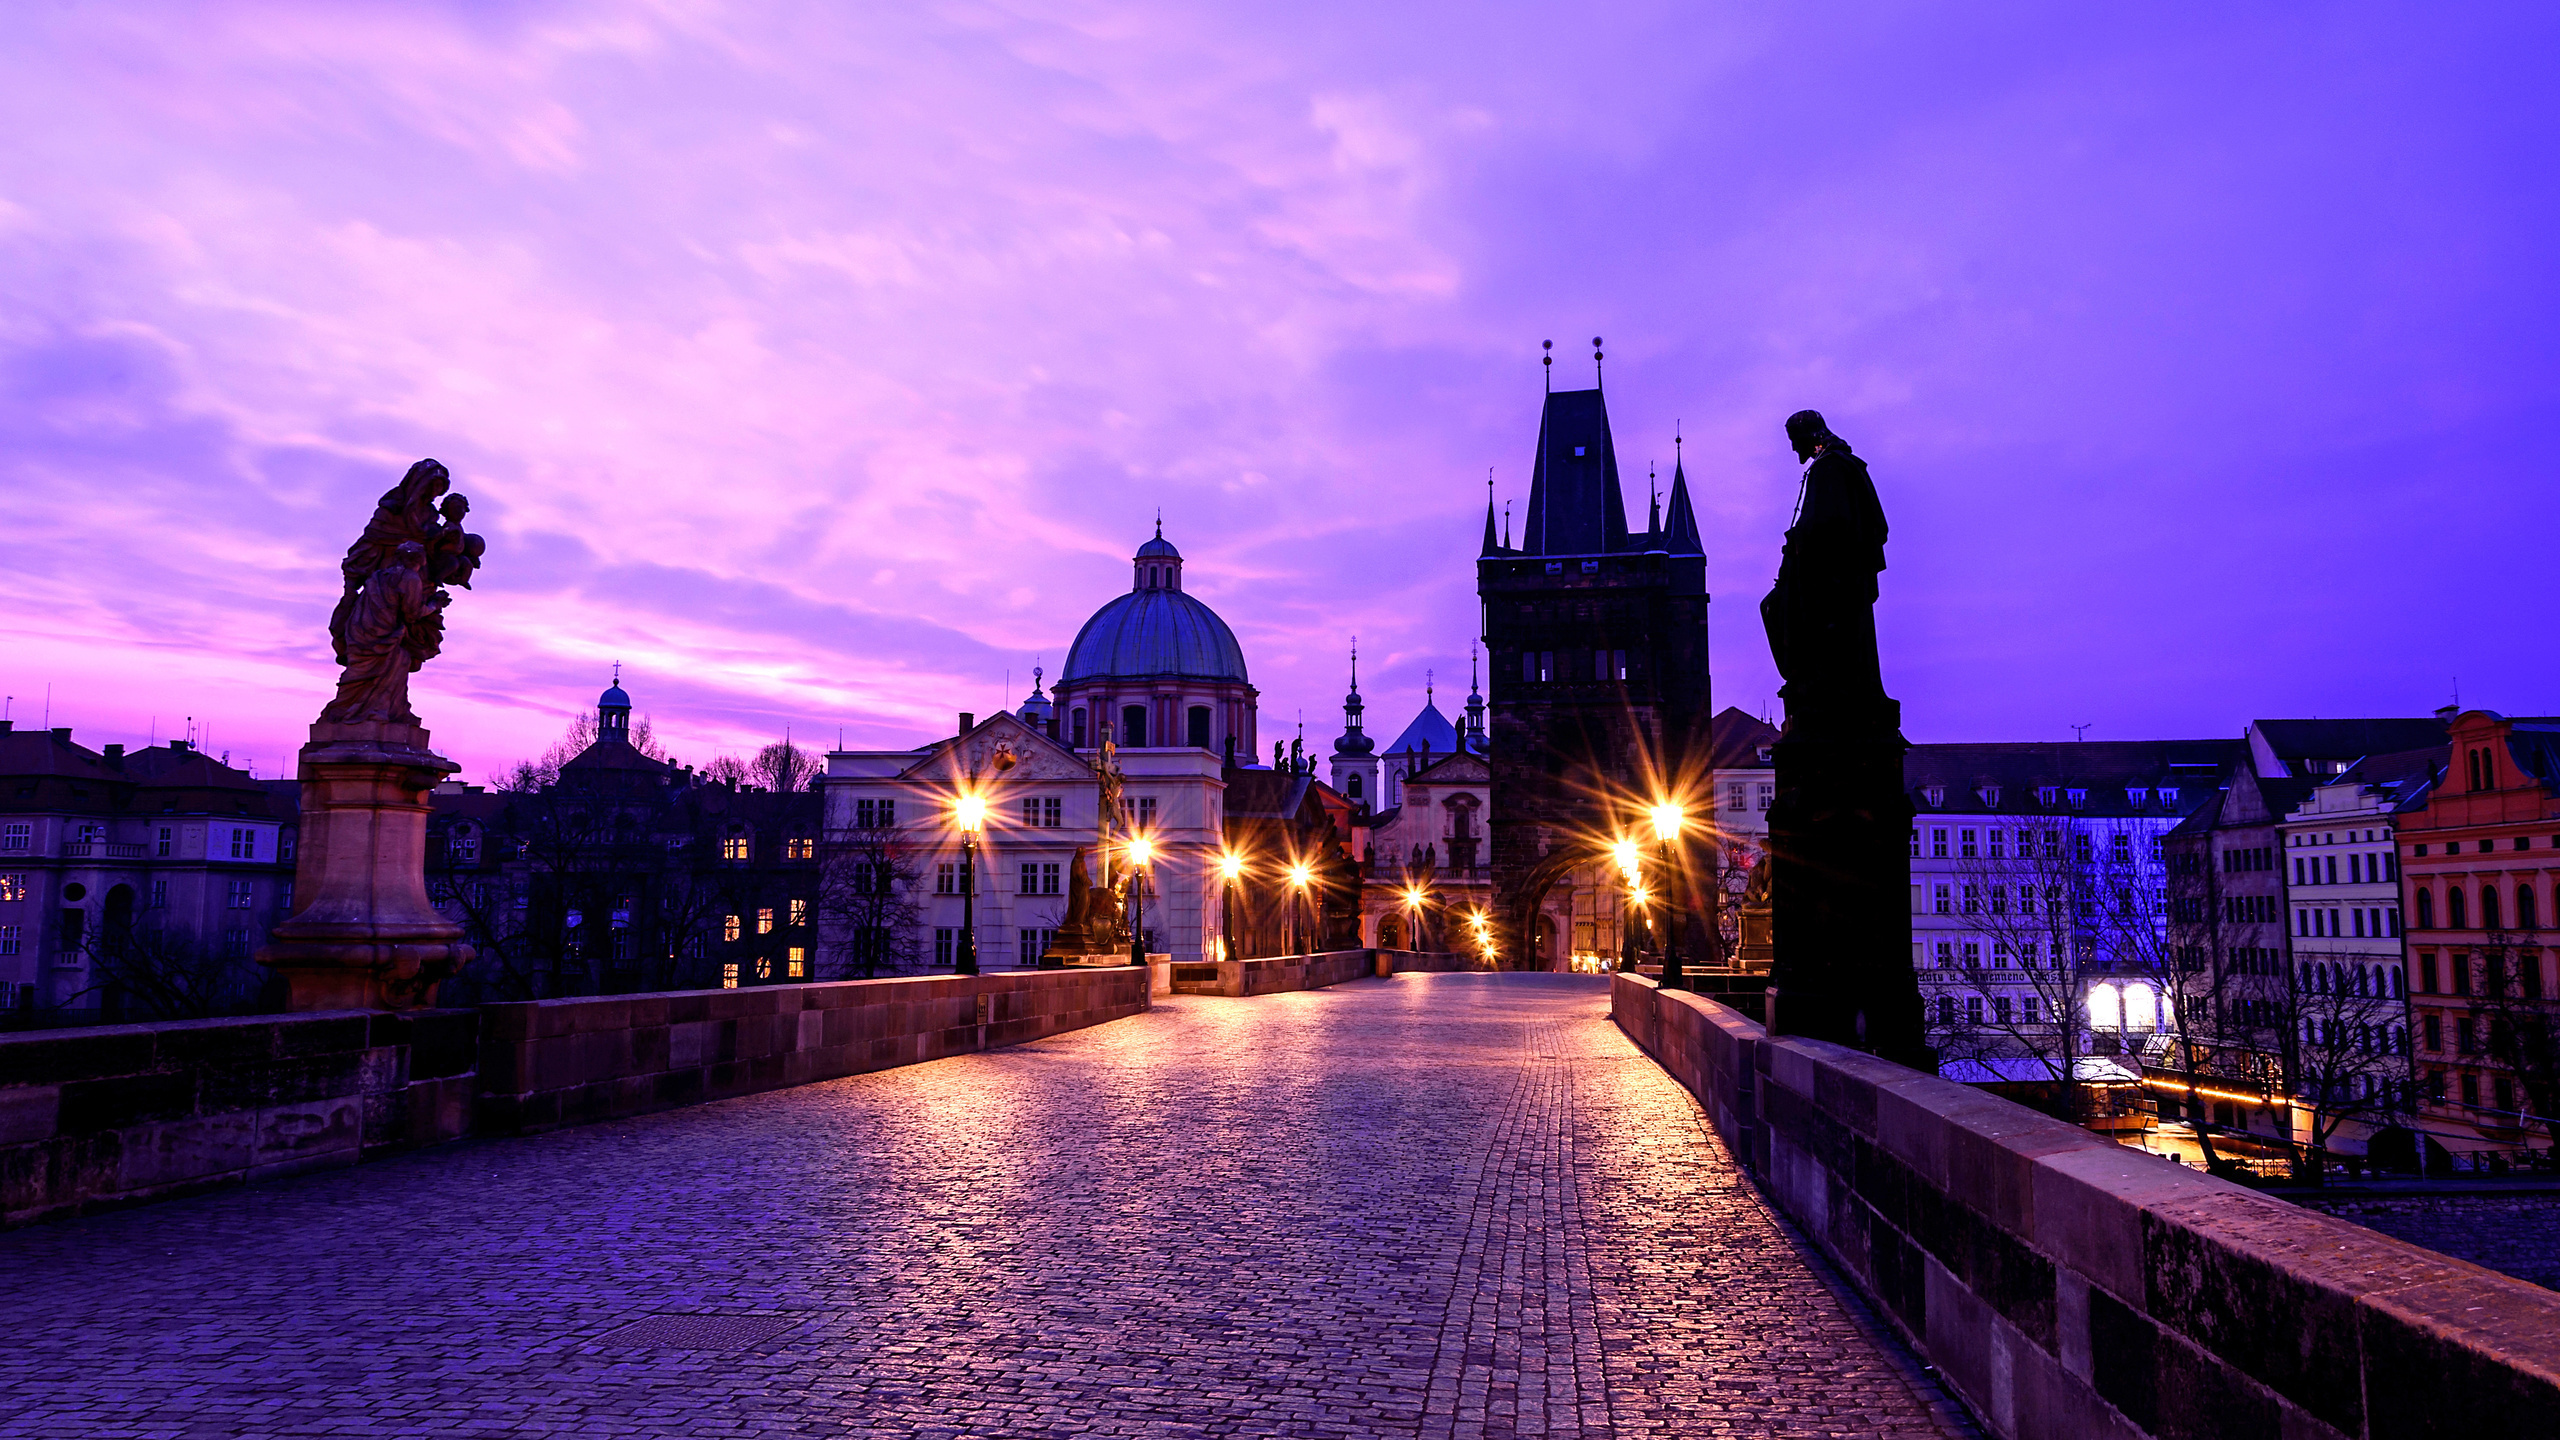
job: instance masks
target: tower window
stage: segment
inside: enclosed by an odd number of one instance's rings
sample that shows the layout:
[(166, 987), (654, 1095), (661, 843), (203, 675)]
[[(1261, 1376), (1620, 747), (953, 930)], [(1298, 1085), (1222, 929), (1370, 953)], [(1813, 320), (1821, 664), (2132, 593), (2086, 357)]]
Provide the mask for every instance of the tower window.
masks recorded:
[(1187, 727), (1186, 744), (1194, 748), (1207, 749), (1211, 747), (1212, 712), (1209, 706), (1191, 706), (1187, 712)]
[(1143, 705), (1127, 705), (1122, 707), (1121, 737), (1119, 743), (1124, 747), (1131, 748), (1144, 747), (1147, 742), (1147, 708)]

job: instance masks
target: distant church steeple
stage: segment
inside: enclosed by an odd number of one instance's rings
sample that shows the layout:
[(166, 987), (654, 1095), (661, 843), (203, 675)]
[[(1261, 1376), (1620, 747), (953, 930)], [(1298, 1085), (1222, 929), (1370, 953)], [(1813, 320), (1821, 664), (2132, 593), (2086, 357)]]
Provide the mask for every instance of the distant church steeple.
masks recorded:
[(599, 742), (629, 743), (630, 696), (619, 685), (619, 662), (614, 663), (612, 684), (600, 695), (597, 705), (597, 738)]
[(1357, 644), (1354, 636), (1351, 652), (1350, 686), (1344, 701), (1345, 733), (1335, 741), (1330, 765), (1332, 786), (1364, 811), (1374, 804), (1378, 764), (1374, 754), (1375, 741), (1362, 730), (1365, 705), (1357, 682)]

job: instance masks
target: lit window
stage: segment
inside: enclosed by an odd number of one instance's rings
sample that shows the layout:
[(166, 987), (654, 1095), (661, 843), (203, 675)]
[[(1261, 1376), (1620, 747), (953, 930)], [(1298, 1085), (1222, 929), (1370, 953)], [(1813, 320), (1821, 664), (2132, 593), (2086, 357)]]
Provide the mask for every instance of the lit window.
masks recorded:
[(722, 968), (722, 988), (738, 989), (740, 981), (740, 966), (735, 963), (723, 963)]
[(751, 854), (749, 837), (742, 833), (725, 836), (722, 842), (722, 860), (727, 861), (740, 862), (747, 861)]
[(774, 930), (775, 912), (770, 906), (757, 909), (756, 934), (769, 934)]
[(788, 922), (793, 928), (804, 927), (808, 924), (808, 900), (795, 898), (788, 901)]
[(29, 893), (27, 877), (24, 873), (0, 874), (0, 902), (19, 902), (27, 899)]
[(814, 837), (796, 836), (786, 839), (786, 860), (803, 861), (814, 859)]
[(741, 917), (735, 913), (724, 916), (723, 941), (734, 942), (741, 938), (742, 930)]
[(807, 953), (805, 947), (792, 947), (787, 951), (786, 968), (786, 979), (802, 979), (806, 977), (807, 961)]

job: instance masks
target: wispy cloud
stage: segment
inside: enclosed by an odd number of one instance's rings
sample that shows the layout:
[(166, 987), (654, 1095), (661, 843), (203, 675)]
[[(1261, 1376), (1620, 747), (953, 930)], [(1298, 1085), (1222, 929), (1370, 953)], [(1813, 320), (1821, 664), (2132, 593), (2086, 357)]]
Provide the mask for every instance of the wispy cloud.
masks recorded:
[[(2556, 505), (2530, 440), (2551, 408), (2553, 102), (2533, 67), (2556, 23), (2534, 7), (2197, 18), (1849, 7), (1719, 16), (1671, 5), (1582, 15), (1524, 6), (1228, 12), (1157, 6), (781, 8), (668, 3), (531, 8), (251, 5), (150, 16), (95, 7), (27, 13), (0, 61), (0, 484), (9, 511), (0, 689), (56, 693), (56, 718), (119, 736), (196, 712), (262, 755), (287, 755), (330, 682), (320, 622), (369, 501), (420, 454), (452, 465), (492, 551), (420, 693), (440, 742), (480, 774), (538, 747), (625, 660), (642, 704), (688, 756), (798, 730), (905, 744), (1054, 665), (1160, 504), (1200, 592), (1242, 633), (1270, 717), (1333, 716), (1347, 635), (1361, 633), (1375, 710), (1418, 702), (1423, 669), (1463, 674), (1484, 471), (1518, 497), (1537, 415), (1536, 340), (1558, 339), (1560, 383), (1585, 384), (1584, 338), (1605, 333), (1621, 454), (1669, 466), (1676, 419), (1712, 534), (1720, 698), (1758, 709), (1773, 689), (1752, 615), (1792, 490), (1777, 417), (1815, 403), (1875, 461), (1898, 529), (1883, 623), (1915, 736), (2232, 731), (2252, 713), (2425, 709), (2450, 680), (2513, 710), (2560, 708), (2523, 635)], [(2447, 628), (2413, 597), (2451, 592), (2491, 620)]]

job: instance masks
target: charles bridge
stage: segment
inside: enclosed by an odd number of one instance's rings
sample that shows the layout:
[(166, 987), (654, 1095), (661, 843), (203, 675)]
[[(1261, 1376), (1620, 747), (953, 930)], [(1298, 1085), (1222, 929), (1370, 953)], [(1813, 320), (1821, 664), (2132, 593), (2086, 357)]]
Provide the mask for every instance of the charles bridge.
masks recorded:
[(327, 1012), (0, 1037), (0, 1309), (18, 1342), (0, 1357), (0, 1435), (1508, 1435), (2509, 1436), (2560, 1428), (2560, 1295), (2203, 1176), (1981, 1093), (1826, 1042), (1770, 1035), (1736, 1009), (1639, 978), (1449, 972), (1449, 959), (1362, 951), (1269, 961), (1176, 988), (1162, 965), (834, 983), (405, 1012)]

